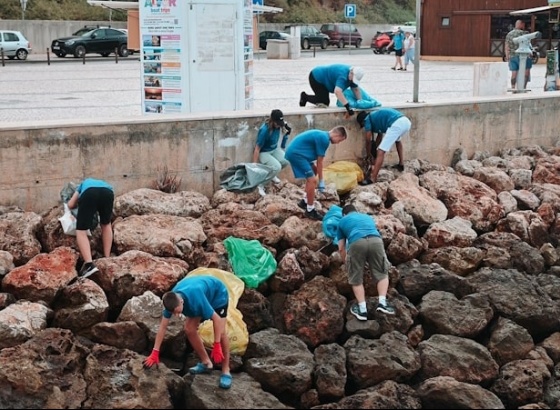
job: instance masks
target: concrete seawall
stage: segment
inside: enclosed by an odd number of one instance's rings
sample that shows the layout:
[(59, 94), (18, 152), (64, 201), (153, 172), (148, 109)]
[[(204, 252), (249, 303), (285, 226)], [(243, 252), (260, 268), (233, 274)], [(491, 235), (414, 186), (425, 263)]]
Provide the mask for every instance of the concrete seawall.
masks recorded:
[[(91, 120), (66, 120), (6, 125), (0, 126), (0, 205), (16, 205), (28, 211), (43, 212), (58, 203), (60, 190), (64, 183), (88, 176), (103, 178), (115, 185), (116, 195), (142, 187), (151, 187), (163, 166), (182, 179), (181, 189), (198, 191), (210, 197), (219, 187), (219, 176), (228, 167), (238, 163), (251, 161), (257, 128), (262, 124), (263, 116), (245, 112), (223, 112), (163, 118), (135, 118), (98, 122)], [(417, 158), (440, 164), (449, 165), (455, 150), (462, 147), (470, 156), (476, 151), (487, 151), (495, 155), (502, 149), (531, 145), (551, 147), (560, 145), (560, 132), (558, 128), (558, 109), (560, 98), (555, 92), (548, 95), (494, 98), (478, 98), (455, 103), (405, 104), (394, 107), (403, 111), (412, 120), (413, 126), (410, 136), (404, 141), (405, 159)], [(357, 160), (365, 155), (362, 133), (354, 121), (344, 120), (344, 109), (330, 108), (322, 110), (312, 109), (294, 112), (284, 111), (286, 120), (299, 132), (310, 128), (329, 129), (337, 125), (346, 125), (351, 134), (348, 140), (329, 149), (326, 162), (341, 160)], [(398, 161), (394, 149), (387, 155), (385, 165)], [(280, 177), (293, 180), (290, 167), (281, 172)]]

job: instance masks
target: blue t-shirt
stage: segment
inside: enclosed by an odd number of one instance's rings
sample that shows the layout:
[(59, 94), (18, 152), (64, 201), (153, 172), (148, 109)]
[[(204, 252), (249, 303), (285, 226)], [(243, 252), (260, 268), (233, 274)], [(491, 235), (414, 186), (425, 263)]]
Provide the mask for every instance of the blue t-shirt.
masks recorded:
[(346, 239), (346, 247), (348, 247), (355, 241), (370, 235), (381, 237), (374, 220), (370, 215), (357, 212), (351, 212), (341, 218), (338, 224), (338, 232), (337, 236), (339, 240)]
[(113, 187), (105, 181), (91, 178), (86, 178), (80, 183), (76, 189), (80, 197), (87, 189), (92, 188), (107, 188), (113, 191)]
[(391, 108), (381, 108), (371, 112), (366, 118), (364, 126), (364, 130), (374, 133), (385, 133), (392, 124), (399, 118), (405, 115), (395, 109)]
[[(184, 301), (182, 314), (188, 317), (201, 317), (203, 321), (211, 318), (215, 310), (224, 307), (228, 306), (228, 292), (226, 286), (218, 279), (212, 276), (187, 276), (181, 280), (173, 287), (172, 291), (178, 293)], [(163, 317), (167, 318), (171, 318), (173, 312), (163, 308)]]
[(258, 132), (256, 145), (260, 147), (260, 152), (269, 152), (274, 150), (277, 148), (280, 135), (280, 129), (278, 128), (269, 129), (269, 125), (266, 121), (260, 128)]
[(317, 160), (317, 157), (324, 157), (330, 144), (329, 132), (316, 129), (312, 129), (303, 132), (294, 138), (286, 150), (286, 158), (297, 156), (301, 157), (310, 162)]
[(335, 86), (341, 88), (343, 91), (349, 87), (355, 88), (357, 85), (351, 82), (348, 78), (350, 72), (351, 66), (342, 64), (334, 64), (332, 65), (314, 67), (311, 72), (316, 81), (325, 86), (330, 93), (334, 93)]
[(396, 50), (400, 50), (403, 48), (403, 44), (404, 40), (405, 37), (403, 32), (399, 30), (394, 36), (393, 38), (394, 44), (394, 49)]

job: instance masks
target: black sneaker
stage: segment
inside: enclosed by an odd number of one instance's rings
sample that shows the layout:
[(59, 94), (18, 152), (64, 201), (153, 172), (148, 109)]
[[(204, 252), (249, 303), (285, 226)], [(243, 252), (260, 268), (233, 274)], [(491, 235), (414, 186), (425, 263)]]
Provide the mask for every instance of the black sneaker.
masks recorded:
[(87, 263), (82, 266), (82, 267), (78, 275), (78, 276), (82, 278), (86, 278), (99, 271), (99, 269), (92, 263)]
[(359, 182), (360, 187), (361, 186), (365, 186), (373, 184), (373, 181), (369, 178), (367, 178)]
[(300, 96), (299, 105), (300, 107), (304, 107), (306, 105), (307, 101), (307, 94), (305, 92), (301, 92)]
[(396, 164), (391, 167), (395, 169), (396, 169), (401, 172), (405, 171), (404, 170), (404, 165), (398, 164)]
[(307, 204), (304, 199), (301, 199), (298, 203), (298, 205), (301, 209), (306, 210), (307, 210)]
[(378, 304), (377, 308), (376, 310), (390, 315), (394, 315), (395, 313), (395, 308), (392, 306), (388, 304), (382, 305), (384, 304)]
[(321, 221), (323, 220), (323, 217), (315, 208), (310, 211), (306, 211), (305, 214), (306, 217), (316, 220)]
[(350, 311), (358, 320), (362, 321), (366, 321), (367, 319), (367, 312), (362, 312), (359, 310), (359, 306), (356, 304), (355, 304), (351, 306)]

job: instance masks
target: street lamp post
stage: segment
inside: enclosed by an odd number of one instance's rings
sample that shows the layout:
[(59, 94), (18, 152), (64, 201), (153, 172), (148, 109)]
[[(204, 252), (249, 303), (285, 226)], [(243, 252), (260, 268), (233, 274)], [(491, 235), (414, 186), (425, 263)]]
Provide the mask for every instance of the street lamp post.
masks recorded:
[(420, 59), (421, 37), (421, 2), (424, 0), (416, 0), (416, 34), (414, 56), (414, 69), (413, 92), (413, 102), (419, 102), (418, 98), (419, 88), (419, 77)]
[(20, 0), (22, 11), (22, 20), (25, 20), (25, 13), (27, 2), (27, 0)]

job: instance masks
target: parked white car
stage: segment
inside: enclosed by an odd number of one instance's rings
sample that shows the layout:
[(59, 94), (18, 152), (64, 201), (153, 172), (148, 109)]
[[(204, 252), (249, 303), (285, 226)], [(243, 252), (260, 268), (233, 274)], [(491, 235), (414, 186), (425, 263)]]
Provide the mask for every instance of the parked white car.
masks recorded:
[(32, 51), (31, 44), (20, 31), (4, 30), (0, 30), (0, 51), (2, 51), (4, 55), (10, 59), (16, 58), (20, 60), (25, 60), (30, 52)]

